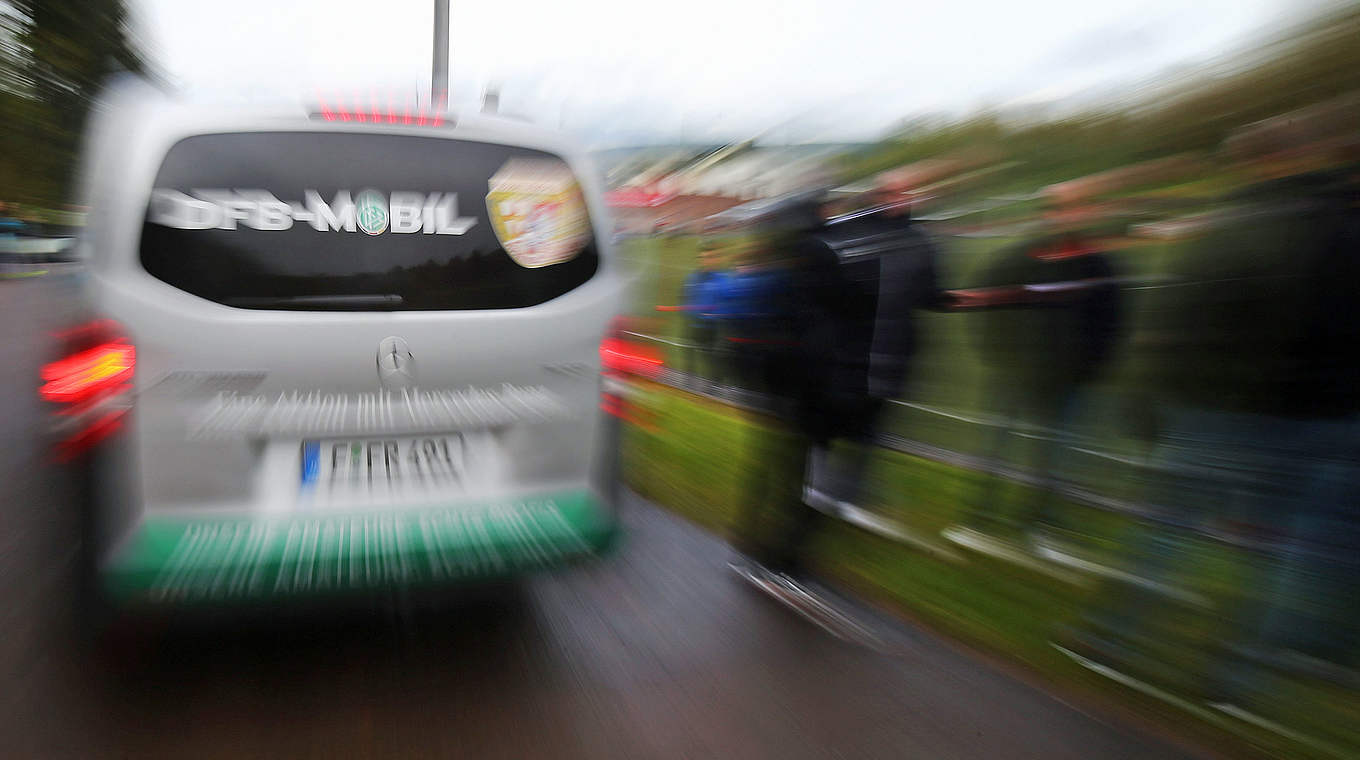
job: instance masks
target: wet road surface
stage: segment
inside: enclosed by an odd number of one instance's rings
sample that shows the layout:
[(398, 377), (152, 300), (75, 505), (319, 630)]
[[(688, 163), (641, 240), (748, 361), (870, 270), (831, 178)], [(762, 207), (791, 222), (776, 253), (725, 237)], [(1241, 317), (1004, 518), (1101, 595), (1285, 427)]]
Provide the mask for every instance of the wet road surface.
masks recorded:
[(625, 505), (625, 542), (607, 559), (523, 582), (407, 605), (154, 631), (132, 645), (91, 654), (76, 635), (69, 601), (77, 530), (61, 474), (43, 466), (35, 385), (42, 331), (67, 319), (71, 280), (66, 276), (0, 283), (1, 381), (6, 413), (0, 416), (0, 473), (5, 482), (0, 513), (0, 652), (0, 755), (8, 757), (284, 757), (965, 758), (1161, 758), (1182, 756), (1177, 748), (1125, 728), (1100, 722), (924, 633), (859, 608), (855, 613), (886, 645), (878, 650), (834, 637), (755, 591), (726, 568), (729, 553), (720, 541), (637, 498)]

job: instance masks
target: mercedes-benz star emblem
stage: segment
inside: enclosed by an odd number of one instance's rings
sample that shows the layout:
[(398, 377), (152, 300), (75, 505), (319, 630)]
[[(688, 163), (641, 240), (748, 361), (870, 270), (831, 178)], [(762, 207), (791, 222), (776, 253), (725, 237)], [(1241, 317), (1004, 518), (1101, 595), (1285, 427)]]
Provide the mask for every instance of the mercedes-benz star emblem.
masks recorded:
[(377, 356), (377, 370), (383, 388), (393, 389), (409, 387), (415, 384), (415, 362), (407, 343), (403, 338), (392, 336), (383, 339), (380, 343)]

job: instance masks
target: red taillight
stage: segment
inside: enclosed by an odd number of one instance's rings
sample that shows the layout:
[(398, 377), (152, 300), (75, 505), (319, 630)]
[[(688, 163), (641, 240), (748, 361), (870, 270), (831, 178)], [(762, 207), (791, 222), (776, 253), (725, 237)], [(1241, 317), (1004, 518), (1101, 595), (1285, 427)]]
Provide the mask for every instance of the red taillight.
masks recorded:
[(600, 351), (602, 365), (605, 369), (640, 375), (651, 378), (658, 377), (663, 368), (663, 359), (655, 352), (637, 344), (615, 337), (610, 337), (601, 342)]
[(623, 399), (618, 396), (610, 394), (604, 394), (601, 403), (601, 410), (614, 416), (623, 417), (625, 409)]
[(128, 409), (116, 407), (105, 412), (88, 425), (80, 429), (57, 444), (56, 456), (57, 462), (69, 462), (115, 433), (121, 428)]
[(113, 340), (45, 365), (42, 370), (41, 378), (44, 382), (40, 389), (40, 395), (46, 401), (70, 403), (78, 403), (124, 385), (132, 378), (135, 365), (135, 348), (124, 339)]
[(648, 416), (626, 399), (630, 374), (656, 379), (664, 369), (664, 362), (659, 352), (649, 347), (627, 340), (625, 329), (628, 325), (623, 317), (617, 317), (611, 324), (607, 334), (600, 344), (600, 353), (602, 368), (602, 394), (600, 408), (606, 413), (647, 430), (655, 430), (655, 426), (648, 421)]
[(134, 346), (115, 322), (100, 319), (53, 335), (65, 356), (41, 368), (39, 394), (43, 400), (54, 403), (53, 432), (57, 437), (56, 453), (58, 461), (70, 461), (118, 431), (131, 405), (131, 382), (135, 370), (136, 354)]

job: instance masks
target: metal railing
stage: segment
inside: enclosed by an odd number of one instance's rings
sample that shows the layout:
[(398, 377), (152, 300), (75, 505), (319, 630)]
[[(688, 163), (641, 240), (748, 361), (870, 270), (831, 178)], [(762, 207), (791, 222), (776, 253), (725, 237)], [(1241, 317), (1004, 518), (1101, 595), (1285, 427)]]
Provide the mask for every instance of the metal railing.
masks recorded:
[[(1259, 550), (1265, 548), (1259, 539), (1218, 530), (1207, 524), (1188, 525), (1157, 506), (1113, 496), (1005, 462), (997, 458), (954, 450), (887, 431), (878, 431), (873, 441), (879, 447), (934, 462), (981, 473), (1031, 487), (1047, 486), (1064, 499), (1095, 509), (1153, 523), (1170, 525), (1243, 548)], [(773, 397), (758, 391), (716, 382), (670, 367), (666, 367), (651, 380), (665, 386), (743, 410), (764, 414), (777, 414)], [(971, 424), (1004, 429), (1011, 434), (1033, 438), (1057, 438), (1060, 431), (1011, 419), (961, 414), (917, 403), (895, 400), (891, 403), (929, 414)], [(1164, 476), (1163, 468), (1153, 461), (1098, 448), (1089, 441), (1068, 436), (1075, 443), (1065, 446), (1069, 452), (1126, 466), (1154, 477)], [(673, 345), (684, 345), (678, 342), (633, 332), (630, 337), (646, 338)], [(867, 511), (856, 506), (853, 513), (836, 515), (850, 522), (858, 522), (856, 514)]]

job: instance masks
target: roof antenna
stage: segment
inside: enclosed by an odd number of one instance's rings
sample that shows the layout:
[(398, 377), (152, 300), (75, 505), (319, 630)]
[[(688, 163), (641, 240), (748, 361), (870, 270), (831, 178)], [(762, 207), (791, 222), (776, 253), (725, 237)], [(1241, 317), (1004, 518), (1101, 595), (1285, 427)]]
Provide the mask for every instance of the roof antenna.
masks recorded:
[(441, 113), (447, 110), (448, 102), (449, 52), (449, 0), (434, 0), (434, 10), (431, 103), (434, 113)]

